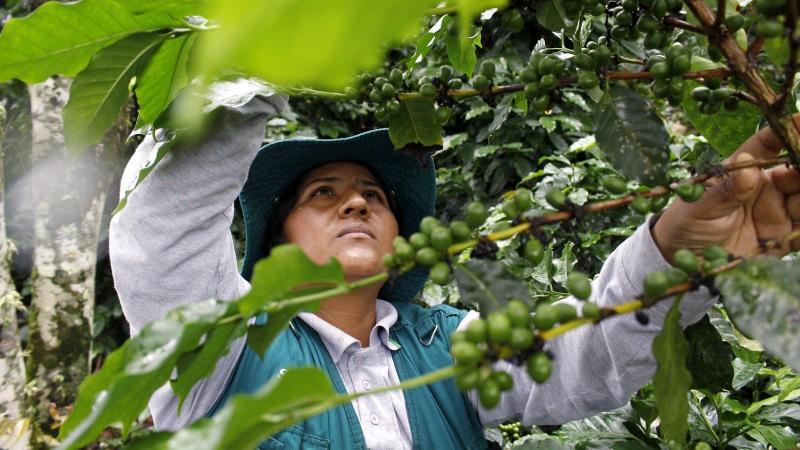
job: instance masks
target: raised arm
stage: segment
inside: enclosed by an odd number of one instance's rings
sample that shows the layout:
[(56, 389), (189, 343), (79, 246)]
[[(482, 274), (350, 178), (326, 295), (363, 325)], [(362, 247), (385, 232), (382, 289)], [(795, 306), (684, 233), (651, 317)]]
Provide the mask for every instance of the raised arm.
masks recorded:
[[(210, 298), (236, 299), (250, 288), (238, 272), (233, 240), (229, 230), (233, 214), (233, 204), (245, 181), (249, 167), (262, 142), (266, 120), (286, 106), (286, 100), (280, 96), (252, 97), (259, 92), (259, 86), (247, 80), (217, 85), (230, 95), (241, 96), (238, 106), (226, 108), (219, 112), (203, 137), (178, 143), (130, 195), (125, 208), (112, 219), (110, 226), (110, 254), (115, 286), (133, 335), (146, 323), (162, 317), (170, 310), (180, 305)], [(242, 344), (238, 341), (227, 358), (221, 361), (213, 375), (196, 386), (185, 403), (181, 417), (176, 416), (176, 400), (168, 386), (160, 390), (151, 401), (150, 406), (158, 428), (175, 428), (202, 415), (216, 398), (231, 371)], [(125, 170), (122, 182), (122, 190), (130, 187), (142, 166), (155, 156), (157, 142), (149, 135), (139, 146)]]

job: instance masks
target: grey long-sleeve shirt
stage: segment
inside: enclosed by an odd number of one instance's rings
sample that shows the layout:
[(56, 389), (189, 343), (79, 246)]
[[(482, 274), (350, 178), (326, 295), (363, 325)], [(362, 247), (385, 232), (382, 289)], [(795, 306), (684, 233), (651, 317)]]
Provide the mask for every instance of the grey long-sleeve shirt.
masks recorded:
[[(233, 214), (233, 203), (245, 182), (249, 167), (260, 145), (266, 120), (287, 105), (280, 96), (258, 97), (252, 100), (244, 94), (239, 106), (227, 109), (213, 128), (201, 141), (177, 144), (128, 198), (127, 206), (111, 220), (110, 249), (115, 285), (132, 333), (179, 305), (208, 298), (235, 299), (248, 292), (250, 285), (238, 273), (232, 237), (229, 230)], [(522, 370), (501, 362), (497, 365), (509, 371), (515, 379), (515, 389), (504, 394), (500, 407), (490, 411), (478, 410), (484, 424), (517, 417), (526, 423), (550, 424), (561, 423), (623, 405), (653, 374), (656, 366), (649, 350), (671, 302), (662, 302), (650, 310), (651, 323), (644, 327), (628, 316), (613, 318), (595, 326), (574, 330), (548, 344), (557, 358), (550, 381), (534, 386)], [(625, 301), (639, 294), (642, 279), (648, 272), (669, 267), (654, 244), (649, 227), (644, 225), (611, 254), (593, 284), (594, 300), (603, 306)], [(177, 401), (168, 384), (158, 390), (148, 404), (158, 429), (175, 429), (202, 417), (222, 394), (244, 345), (243, 338), (234, 343), (229, 354), (218, 362), (215, 372), (193, 388), (178, 416)], [(153, 158), (159, 144), (151, 137), (146, 137), (127, 166), (122, 181), (123, 190), (130, 187), (139, 169)], [(714, 300), (704, 290), (687, 296), (681, 306), (684, 326), (697, 321)], [(403, 433), (404, 408), (394, 407), (395, 420), (381, 421), (369, 434)], [(315, 326), (328, 350), (335, 346), (336, 332), (325, 333)], [(340, 368), (343, 377), (358, 380), (361, 374)], [(242, 82), (229, 85), (230, 92), (249, 89)], [(478, 316), (470, 312), (459, 327)], [(361, 417), (362, 424), (376, 421), (371, 417)]]

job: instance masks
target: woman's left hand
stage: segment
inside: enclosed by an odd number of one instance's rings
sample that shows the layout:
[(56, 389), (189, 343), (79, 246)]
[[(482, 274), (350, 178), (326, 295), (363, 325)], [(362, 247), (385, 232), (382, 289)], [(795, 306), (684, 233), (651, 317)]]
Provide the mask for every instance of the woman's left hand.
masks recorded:
[[(733, 255), (752, 255), (760, 251), (760, 242), (766, 239), (782, 238), (789, 233), (800, 229), (800, 173), (792, 167), (780, 166), (764, 170), (756, 167), (734, 171), (720, 178), (713, 178), (706, 182), (706, 192), (700, 200), (690, 204), (678, 199), (666, 209), (653, 228), (653, 238), (666, 260), (670, 262), (675, 251), (681, 248), (700, 250), (712, 244), (720, 245)], [(764, 128), (749, 138), (725, 163), (738, 163), (760, 159), (775, 158), (782, 147), (779, 140), (769, 128)], [(800, 250), (800, 237), (769, 253), (781, 257), (791, 251)], [(796, 127), (800, 122), (800, 114), (794, 117)]]

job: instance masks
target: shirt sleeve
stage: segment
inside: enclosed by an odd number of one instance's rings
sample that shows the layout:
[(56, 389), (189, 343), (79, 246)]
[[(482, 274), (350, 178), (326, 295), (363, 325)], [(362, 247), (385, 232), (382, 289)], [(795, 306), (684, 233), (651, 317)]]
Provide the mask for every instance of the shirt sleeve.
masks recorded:
[[(129, 196), (125, 207), (111, 219), (109, 234), (110, 256), (115, 287), (133, 335), (148, 323), (162, 317), (169, 311), (181, 305), (211, 298), (226, 300), (238, 298), (249, 289), (249, 284), (239, 275), (232, 236), (229, 229), (233, 216), (233, 204), (246, 179), (249, 167), (261, 145), (267, 120), (287, 106), (285, 98), (275, 95), (262, 95), (248, 79), (224, 85), (227, 95), (237, 95), (238, 106), (228, 106), (212, 116), (214, 123), (200, 139), (185, 139), (178, 142)], [(184, 403), (181, 415), (177, 415), (177, 399), (167, 384), (155, 393), (149, 404), (157, 429), (178, 428), (203, 415), (214, 403), (227, 382), (243, 345), (241, 338), (232, 347), (227, 357), (219, 362), (214, 373), (195, 386)], [(123, 173), (122, 191), (131, 188), (141, 168), (152, 162), (161, 143), (148, 135), (138, 147)]]
[[(640, 325), (631, 314), (609, 318), (596, 325), (584, 326), (564, 334), (547, 343), (545, 348), (554, 354), (553, 371), (546, 383), (539, 384), (533, 383), (524, 367), (518, 367), (504, 361), (495, 362), (495, 370), (507, 371), (514, 379), (514, 389), (502, 394), (500, 406), (490, 410), (481, 407), (474, 389), (469, 394), (469, 398), (478, 411), (482, 423), (490, 424), (512, 419), (521, 420), (525, 425), (556, 425), (624, 406), (635, 392), (651, 379), (656, 369), (656, 363), (651, 353), (652, 342), (661, 329), (666, 315), (674, 300), (669, 298), (646, 310), (650, 320), (648, 325)], [(645, 223), (630, 237), (615, 249), (604, 264), (599, 275), (593, 282), (592, 300), (604, 307), (628, 301), (640, 295), (644, 278), (649, 272), (667, 269), (669, 265), (655, 245), (649, 225)], [(681, 325), (685, 327), (700, 320), (715, 299), (705, 287), (685, 295), (681, 305)], [(480, 315), (472, 310), (459, 325), (460, 330)], [(579, 301), (572, 296), (560, 302), (578, 305)]]

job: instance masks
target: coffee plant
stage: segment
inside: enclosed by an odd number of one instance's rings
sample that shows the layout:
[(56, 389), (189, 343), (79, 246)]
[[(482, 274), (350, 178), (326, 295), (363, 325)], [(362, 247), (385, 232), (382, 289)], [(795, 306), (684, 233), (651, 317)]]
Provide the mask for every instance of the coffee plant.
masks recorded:
[[(64, 115), (66, 145), (78, 152), (99, 141), (132, 93), (136, 99), (140, 134), (166, 129), (157, 153), (137, 177), (140, 183), (179, 139), (190, 139), (217, 108), (242, 104), (254, 96), (279, 92), (289, 95), (316, 134), (333, 137), (384, 124), (397, 150), (421, 158), (437, 152), (440, 216), (423, 218), (417, 233), (394, 240), (394, 252), (384, 257), (385, 272), (348, 283), (337, 261), (319, 267), (293, 245), (281, 245), (256, 266), (250, 293), (235, 301), (206, 300), (174, 310), (122, 344), (80, 388), (77, 402), (59, 430), (60, 449), (81, 448), (96, 440), (106, 427), (121, 423), (124, 434), (134, 425), (154, 391), (167, 382), (183, 400), (196, 383), (208, 376), (234, 340), (242, 337), (261, 355), (297, 312), (318, 309), (320, 301), (398, 276), (419, 266), (429, 271), (425, 296), (480, 310), (481, 316), (451, 338), (452, 365), (388, 389), (408, 389), (453, 377), (460, 390), (475, 390), (483, 407), (494, 408), (514, 379), (493, 367), (498, 360), (524, 367), (534, 383), (545, 383), (558, 360), (545, 343), (575, 329), (630, 314), (643, 326), (649, 323), (648, 307), (675, 298), (652, 350), (658, 366), (651, 385), (631, 399), (631, 407), (549, 430), (512, 423), (500, 425), (498, 433), (511, 448), (589, 447), (592, 439), (639, 448), (793, 448), (800, 423), (799, 349), (794, 334), (800, 312), (800, 266), (794, 255), (780, 259), (768, 255), (798, 247), (800, 230), (763, 241), (753, 254), (734, 255), (717, 246), (678, 249), (671, 258), (673, 267), (646, 275), (637, 298), (610, 307), (593, 303), (591, 278), (611, 248), (648, 214), (658, 214), (671, 202), (695, 202), (733, 172), (755, 168), (800, 167), (800, 134), (794, 124), (798, 40), (798, 2), (781, 0), (734, 1), (672, 0), (485, 0), (384, 2), (313, 0), (298, 2), (82, 0), (74, 3), (47, 2), (27, 17), (9, 20), (0, 35), (0, 81), (40, 82), (53, 75), (74, 77)], [(256, 393), (231, 402), (217, 415), (180, 430), (152, 434), (133, 441), (134, 447), (248, 448), (292, 424), (367, 394), (340, 395), (318, 368), (290, 369)], [(686, 293), (703, 288), (720, 295), (725, 305), (683, 332), (678, 306)], [(769, 125), (784, 150), (769, 157), (725, 161), (761, 125)], [(700, 136), (671, 144), (667, 123), (688, 122)], [(249, 96), (230, 96), (222, 86), (234, 78), (247, 78)], [(745, 386), (757, 392), (746, 403), (734, 398)], [(262, 312), (271, 318), (263, 326), (247, 323)], [(760, 358), (761, 349), (769, 353), (769, 366)], [(294, 133), (287, 125), (274, 135)]]

